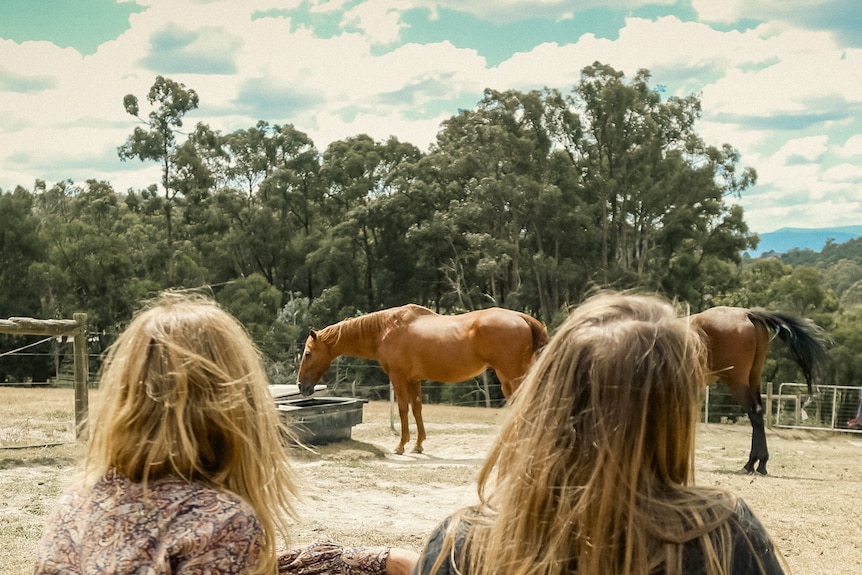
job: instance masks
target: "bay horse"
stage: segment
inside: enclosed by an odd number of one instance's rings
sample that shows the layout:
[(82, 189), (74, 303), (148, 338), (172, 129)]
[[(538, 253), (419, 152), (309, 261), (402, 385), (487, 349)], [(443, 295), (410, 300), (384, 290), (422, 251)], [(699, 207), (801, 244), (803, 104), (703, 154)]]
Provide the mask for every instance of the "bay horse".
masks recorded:
[(826, 360), (826, 337), (822, 329), (810, 320), (779, 312), (757, 309), (718, 306), (688, 317), (692, 325), (699, 330), (706, 344), (710, 371), (716, 380), (721, 379), (727, 384), (732, 395), (748, 415), (752, 428), (752, 439), (749, 460), (743, 468), (749, 473), (757, 472), (766, 476), (766, 464), (769, 457), (764, 426), (764, 410), (760, 391), (762, 370), (772, 334), (776, 334), (788, 347), (794, 359), (802, 371), (808, 388), (807, 406), (813, 397), (812, 382), (815, 372)]
[(449, 383), (465, 381), (482, 373), (489, 367), (494, 369), (501, 383), (504, 396), (508, 399), (520, 383), (536, 352), (548, 342), (549, 336), (545, 325), (528, 314), (497, 307), (454, 315), (440, 315), (427, 308), (412, 303), (344, 320), (318, 331), (312, 330), (306, 341), (297, 377), (300, 393), (309, 396), (336, 356), (345, 355), (376, 360), (388, 376), (395, 392), (401, 424), (400, 440), (393, 452), (401, 454), (409, 439), (408, 410), (411, 406), (417, 429), (417, 438), (413, 451), (421, 454), (426, 436), (422, 415), (421, 380)]

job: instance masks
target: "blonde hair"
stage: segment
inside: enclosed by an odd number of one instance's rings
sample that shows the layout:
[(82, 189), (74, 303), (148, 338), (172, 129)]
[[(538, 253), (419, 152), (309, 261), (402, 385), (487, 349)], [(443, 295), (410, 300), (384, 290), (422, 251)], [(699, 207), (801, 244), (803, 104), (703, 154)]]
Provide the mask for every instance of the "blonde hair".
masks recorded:
[(730, 572), (732, 556), (731, 522), (737, 500), (722, 490), (694, 487), (694, 448), (700, 390), (706, 381), (705, 355), (701, 339), (668, 301), (652, 296), (629, 294), (599, 294), (574, 310), (554, 335), (524, 379), (478, 478), (479, 505), (462, 511), (450, 525), (434, 570), (452, 555), (457, 535), (467, 533), (462, 555), (450, 558), (472, 575), (560, 575), (576, 572), (580, 575), (652, 573), (658, 568), (669, 574), (682, 573), (682, 543), (698, 540), (708, 575)]
[(234, 493), (251, 505), (263, 529), (260, 573), (276, 572), (276, 533), (287, 539), (289, 518), (296, 517), (292, 501), (298, 492), (285, 446), (283, 427), (269, 390), (258, 351), (239, 322), (209, 299), (200, 296), (165, 293), (134, 318), (109, 351), (100, 378), (101, 406), (91, 425), (92, 435), (83, 472), (90, 481), (102, 476), (112, 467), (132, 480), (144, 484), (170, 475)]

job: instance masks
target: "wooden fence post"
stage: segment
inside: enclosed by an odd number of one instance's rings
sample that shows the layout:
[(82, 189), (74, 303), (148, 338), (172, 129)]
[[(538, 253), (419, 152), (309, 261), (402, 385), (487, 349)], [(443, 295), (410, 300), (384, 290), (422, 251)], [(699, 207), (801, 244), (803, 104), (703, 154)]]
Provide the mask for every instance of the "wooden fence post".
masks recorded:
[(88, 349), (86, 328), (87, 322), (87, 313), (75, 313), (72, 318), (78, 323), (79, 328), (74, 335), (74, 374), (76, 439), (85, 442), (88, 438), (88, 419), (89, 415), (88, 394), (88, 381), (89, 377), (88, 360)]
[(395, 407), (395, 396), (394, 387), (390, 381), (389, 385), (390, 397), (389, 406), (390, 404), (390, 427), (391, 431), (395, 431), (395, 421), (394, 417)]
[(766, 385), (766, 418), (765, 425), (767, 429), (771, 429), (773, 425), (772, 407), (773, 401), (773, 382), (769, 381)]

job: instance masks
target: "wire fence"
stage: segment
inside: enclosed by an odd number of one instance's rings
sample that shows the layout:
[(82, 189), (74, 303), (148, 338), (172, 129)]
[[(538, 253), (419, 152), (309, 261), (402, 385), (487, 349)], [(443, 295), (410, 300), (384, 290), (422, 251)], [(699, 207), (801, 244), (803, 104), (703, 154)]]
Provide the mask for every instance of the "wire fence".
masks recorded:
[[(768, 427), (847, 432), (862, 435), (862, 429), (847, 426), (847, 422), (856, 416), (861, 400), (858, 386), (819, 385), (810, 404), (806, 405), (807, 385), (795, 382), (785, 382), (777, 385), (770, 383), (764, 384), (762, 396), (766, 410), (766, 423)], [(389, 400), (391, 395), (388, 378), (376, 362), (345, 356), (336, 358), (321, 383), (327, 384), (327, 394), (374, 400)], [(439, 403), (458, 406), (485, 407), (500, 407), (506, 403), (500, 384), (491, 369), (483, 375), (457, 384), (426, 381), (422, 384), (422, 403)], [(44, 340), (1, 352), (0, 362), (9, 361), (14, 357), (53, 356), (56, 369), (44, 382), (20, 382), (24, 384), (60, 386), (73, 386), (73, 377), (71, 367), (71, 342), (63, 338), (52, 338), (50, 343)], [(702, 422), (711, 423), (749, 425), (748, 416), (733, 398), (725, 385), (719, 383), (706, 387), (703, 397)], [(295, 383), (301, 346), (291, 341), (285, 348), (297, 348), (287, 355), (292, 359), (267, 367), (273, 383)], [(96, 387), (95, 369), (90, 369), (90, 387)], [(91, 362), (98, 359), (96, 355), (90, 354)]]
[[(828, 430), (862, 434), (862, 429), (847, 426), (848, 421), (857, 415), (861, 399), (859, 386), (821, 385), (816, 387), (814, 396), (810, 404), (801, 408), (794, 407), (793, 402), (779, 399), (776, 403), (775, 427), (814, 430)], [(795, 396), (804, 398), (807, 391), (805, 384), (793, 383), (783, 383), (778, 386), (779, 393), (778, 397)]]

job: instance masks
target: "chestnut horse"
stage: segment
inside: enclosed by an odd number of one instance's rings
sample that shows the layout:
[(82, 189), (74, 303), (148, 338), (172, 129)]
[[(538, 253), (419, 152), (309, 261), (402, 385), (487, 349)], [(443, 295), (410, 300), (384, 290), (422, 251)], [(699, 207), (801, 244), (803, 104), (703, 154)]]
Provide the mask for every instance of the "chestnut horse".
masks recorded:
[(429, 380), (448, 383), (465, 381), (482, 373), (489, 367), (494, 369), (501, 383), (504, 396), (508, 398), (516, 389), (530, 364), (535, 352), (546, 344), (549, 336), (544, 324), (526, 314), (502, 308), (490, 308), (457, 315), (439, 315), (427, 308), (412, 303), (345, 320), (318, 331), (312, 330), (307, 338), (297, 377), (300, 393), (309, 396), (335, 357), (345, 355), (376, 360), (388, 376), (395, 392), (401, 424), (400, 442), (394, 451), (400, 454), (409, 440), (408, 407), (412, 407), (417, 429), (417, 439), (413, 451), (421, 454), (426, 434), (422, 417), (421, 380)]
[(715, 307), (690, 316), (691, 324), (700, 330), (706, 342), (710, 369), (716, 379), (721, 379), (728, 385), (734, 398), (748, 414), (752, 428), (752, 439), (749, 459), (744, 469), (749, 473), (757, 472), (766, 476), (766, 464), (769, 457), (764, 426), (764, 410), (760, 391), (762, 370), (772, 333), (776, 334), (788, 347), (793, 357), (801, 369), (808, 387), (807, 405), (812, 399), (812, 380), (815, 370), (826, 361), (826, 338), (822, 329), (809, 320), (782, 313), (760, 309), (748, 309), (732, 307)]

